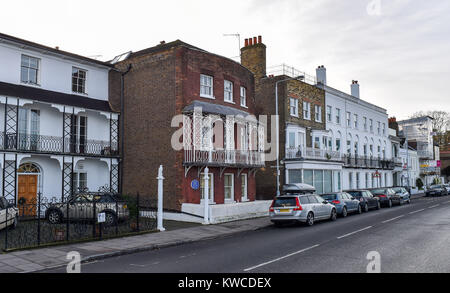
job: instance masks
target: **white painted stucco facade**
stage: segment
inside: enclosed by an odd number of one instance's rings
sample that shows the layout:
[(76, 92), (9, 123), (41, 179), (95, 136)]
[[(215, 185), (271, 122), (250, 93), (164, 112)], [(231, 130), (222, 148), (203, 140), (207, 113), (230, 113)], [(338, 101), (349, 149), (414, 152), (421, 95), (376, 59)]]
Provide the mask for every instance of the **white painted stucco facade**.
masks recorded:
[[(105, 186), (118, 191), (118, 121), (119, 115), (111, 110), (108, 103), (108, 78), (110, 67), (100, 62), (26, 41), (0, 34), (0, 168), (0, 188), (2, 195), (13, 201), (17, 201), (27, 177), (37, 177), (36, 193), (41, 193), (43, 198), (55, 198), (59, 200), (78, 187), (96, 191)], [(37, 82), (29, 83), (23, 81), (23, 70), (28, 70), (24, 64), (24, 55), (37, 61)], [(74, 68), (80, 69), (86, 73), (84, 83), (84, 93), (74, 92), (72, 86)]]

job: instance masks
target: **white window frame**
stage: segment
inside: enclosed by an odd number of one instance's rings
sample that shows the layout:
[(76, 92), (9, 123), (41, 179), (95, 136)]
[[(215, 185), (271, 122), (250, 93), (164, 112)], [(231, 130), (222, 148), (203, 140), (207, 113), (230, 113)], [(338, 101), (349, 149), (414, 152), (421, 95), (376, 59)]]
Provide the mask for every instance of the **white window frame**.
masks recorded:
[(350, 128), (351, 126), (351, 114), (350, 112), (346, 112), (346, 127)]
[(317, 122), (321, 123), (322, 121), (322, 107), (317, 105), (315, 105), (315, 122)]
[[(230, 203), (235, 202), (234, 197), (235, 199), (234, 188), (234, 174), (232, 173), (225, 173), (224, 176), (224, 197), (225, 203)], [(231, 187), (231, 199), (226, 198), (226, 191), (225, 191), (227, 187), (225, 184), (225, 177), (230, 176), (231, 174), (231, 186), (228, 186), (228, 188)]]
[(370, 132), (373, 133), (373, 119), (371, 119), (369, 120)]
[(298, 99), (290, 97), (290, 116), (299, 118)]
[(367, 130), (367, 117), (363, 117), (364, 129), (366, 132)]
[[(71, 83), (71, 89), (73, 93), (81, 95), (88, 95), (88, 70), (73, 66), (72, 68)], [(84, 84), (84, 91), (82, 92), (78, 91), (78, 86), (76, 91), (74, 91), (74, 85), (73, 78), (74, 70), (78, 70), (78, 75), (80, 71), (85, 73)], [(80, 79), (79, 76), (78, 79)], [(78, 83), (76, 84), (79, 85)]]
[(327, 122), (332, 122), (332, 108), (331, 106), (327, 106)]
[[(242, 173), (241, 176), (241, 190), (243, 189), (244, 185), (243, 183), (245, 182), (245, 187), (244, 189), (245, 193), (241, 194), (241, 201), (246, 202), (244, 201), (249, 201), (248, 196), (248, 174), (244, 173)], [(243, 180), (245, 177), (245, 181)]]
[[(23, 84), (38, 86), (40, 86), (40, 81), (41, 63), (41, 59), (39, 58), (24, 54), (22, 54), (21, 57), (20, 72), (19, 70), (20, 78), (20, 82)], [(28, 65), (27, 69), (27, 80), (25, 81), (22, 80), (22, 66), (22, 60), (24, 57), (37, 60), (37, 68), (32, 68), (31, 65)], [(30, 74), (29, 73), (31, 68), (36, 70), (36, 83), (30, 81), (29, 75), (30, 77)]]
[[(233, 94), (233, 89), (234, 87), (233, 82), (226, 80), (224, 80), (224, 101), (228, 103), (233, 103), (234, 105)], [(230, 88), (231, 85), (231, 90)]]
[[(214, 204), (215, 203), (214, 190), (214, 174), (212, 173), (208, 173), (208, 175), (210, 179), (210, 187), (209, 185), (210, 192), (209, 196), (210, 200), (210, 204)], [(201, 173), (200, 176), (200, 197), (202, 204), (204, 201), (204, 195), (202, 191), (202, 181), (204, 185), (204, 179), (205, 173)]]
[(306, 120), (311, 120), (311, 103), (309, 102), (304, 101), (303, 104), (303, 119)]
[(358, 122), (358, 114), (354, 114), (354, 122), (353, 120), (354, 124), (354, 129), (358, 129), (358, 125), (359, 127)]
[(240, 105), (243, 107), (248, 108), (247, 103), (247, 94), (246, 96), (247, 89), (245, 87), (241, 86), (240, 89)]
[(336, 109), (336, 124), (339, 124), (340, 126), (341, 122), (341, 109), (337, 108)]
[[(214, 77), (212, 76), (207, 75), (203, 74), (200, 74), (200, 97), (211, 99), (215, 99), (214, 94)], [(210, 88), (211, 94), (212, 95), (205, 94), (207, 93), (202, 93), (202, 89), (204, 88)], [(206, 83), (203, 82), (209, 80), (210, 82), (210, 84)]]

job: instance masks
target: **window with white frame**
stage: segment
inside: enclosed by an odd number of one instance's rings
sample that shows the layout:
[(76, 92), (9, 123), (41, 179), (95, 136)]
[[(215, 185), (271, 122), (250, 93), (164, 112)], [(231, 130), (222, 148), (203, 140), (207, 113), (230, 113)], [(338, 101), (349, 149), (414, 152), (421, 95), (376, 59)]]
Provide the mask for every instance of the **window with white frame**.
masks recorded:
[(247, 201), (248, 199), (248, 178), (247, 174), (241, 174), (241, 187), (242, 201)]
[(231, 81), (225, 80), (224, 83), (224, 101), (228, 102), (233, 103), (233, 83)]
[(39, 81), (39, 75), (40, 59), (33, 57), (25, 55), (21, 55), (21, 82), (24, 83), (38, 85)]
[(202, 97), (213, 98), (213, 78), (214, 77), (202, 74), (200, 76), (200, 94)]
[(87, 72), (88, 71), (74, 67), (72, 69), (72, 91), (78, 93), (86, 94), (86, 82)]
[(322, 122), (322, 107), (317, 105), (315, 105), (315, 121), (318, 122)]
[(341, 110), (338, 108), (336, 108), (336, 124), (341, 124)]
[(373, 120), (371, 119), (369, 120), (370, 132), (373, 133)]
[(383, 123), (382, 132), (384, 136), (386, 133), (386, 125), (387, 124)]
[(381, 132), (381, 122), (378, 121), (377, 124), (377, 133), (380, 134)]
[(247, 107), (247, 105), (246, 88), (241, 86), (240, 89), (240, 102), (242, 107)]
[(346, 123), (347, 127), (351, 127), (351, 114), (350, 112), (346, 112)]
[[(210, 202), (214, 202), (214, 183), (213, 185), (214, 179), (214, 174), (210, 173), (208, 173), (209, 178), (208, 181), (208, 187), (209, 192), (208, 196), (210, 200)], [(200, 179), (200, 183), (201, 199), (204, 199), (205, 197), (205, 173), (201, 173)]]
[(294, 117), (298, 117), (298, 99), (292, 98), (290, 98), (290, 115)]
[(308, 102), (303, 102), (303, 118), (306, 120), (311, 120), (311, 108), (310, 110), (311, 104)]
[(73, 187), (75, 192), (82, 191), (84, 191), (86, 188), (87, 190), (87, 173), (79, 172), (74, 172), (73, 175)]
[(356, 114), (354, 114), (354, 129), (358, 129), (358, 115)]
[(336, 150), (338, 153), (341, 149), (341, 140), (340, 138), (336, 138)]
[(367, 131), (367, 117), (363, 117), (363, 123), (364, 125), (363, 126), (365, 131)]
[(332, 108), (331, 106), (327, 106), (327, 122), (332, 122)]
[(234, 201), (234, 174), (224, 174), (224, 193), (225, 201)]

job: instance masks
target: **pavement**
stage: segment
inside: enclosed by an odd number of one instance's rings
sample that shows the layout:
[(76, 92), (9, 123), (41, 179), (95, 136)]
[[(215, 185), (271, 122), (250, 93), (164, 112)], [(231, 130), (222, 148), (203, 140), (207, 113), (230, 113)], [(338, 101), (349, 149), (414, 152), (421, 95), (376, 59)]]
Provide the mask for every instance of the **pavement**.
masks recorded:
[(25, 273), (64, 267), (65, 268), (69, 262), (66, 258), (68, 253), (74, 251), (80, 253), (82, 262), (89, 262), (110, 257), (152, 250), (156, 250), (173, 246), (177, 246), (189, 243), (225, 237), (236, 234), (260, 229), (268, 226), (271, 224), (268, 218), (261, 218), (206, 226), (202, 225), (170, 221), (165, 221), (167, 231), (163, 232), (158, 232), (114, 239), (42, 248), (5, 253), (0, 255), (0, 273)]
[[(380, 261), (378, 267), (382, 273), (450, 273), (450, 251), (447, 247), (450, 242), (450, 197), (427, 198), (414, 196), (411, 204), (375, 210), (359, 215), (351, 215), (333, 222), (325, 221), (317, 223), (312, 227), (301, 225), (288, 225), (279, 229), (271, 225), (264, 228), (206, 241), (194, 242), (183, 245), (101, 259), (85, 263), (80, 267), (83, 273), (218, 273), (365, 273), (371, 262), (368, 257), (378, 254)], [(65, 272), (65, 268), (47, 270), (44, 272)]]

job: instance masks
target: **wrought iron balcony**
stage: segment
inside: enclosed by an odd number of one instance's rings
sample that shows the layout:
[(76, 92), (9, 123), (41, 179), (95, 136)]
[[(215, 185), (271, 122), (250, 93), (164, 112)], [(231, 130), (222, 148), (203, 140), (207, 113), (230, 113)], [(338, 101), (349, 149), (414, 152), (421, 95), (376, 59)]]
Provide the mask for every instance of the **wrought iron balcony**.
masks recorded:
[(326, 160), (342, 162), (343, 160), (342, 154), (339, 152), (317, 149), (313, 148), (299, 147), (297, 148), (288, 148), (286, 151), (286, 159), (291, 159), (289, 160), (298, 159), (323, 160)]
[(41, 153), (70, 154), (77, 154), (101, 156), (105, 156), (110, 157), (119, 155), (117, 143), (111, 144), (107, 141), (83, 139), (72, 137), (67, 138), (51, 136), (22, 134), (11, 133), (7, 134), (0, 132), (0, 150)]
[(356, 168), (377, 169), (392, 170), (395, 168), (395, 164), (394, 160), (390, 160), (371, 157), (366, 156), (350, 155), (346, 154), (348, 155), (344, 155), (344, 167), (351, 168)]
[(184, 150), (184, 165), (195, 166), (193, 165), (204, 166), (214, 166), (221, 167), (225, 166), (236, 167), (245, 167), (256, 168), (264, 166), (264, 153), (257, 151), (224, 150), (212, 150), (208, 151), (196, 150)]

